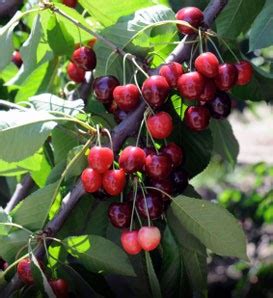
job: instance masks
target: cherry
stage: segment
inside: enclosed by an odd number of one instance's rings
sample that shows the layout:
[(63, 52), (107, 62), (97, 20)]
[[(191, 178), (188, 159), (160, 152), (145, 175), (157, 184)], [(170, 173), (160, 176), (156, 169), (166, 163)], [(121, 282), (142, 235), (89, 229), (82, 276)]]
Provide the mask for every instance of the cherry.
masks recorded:
[(160, 112), (150, 117), (147, 120), (147, 128), (153, 138), (158, 139), (163, 139), (169, 137), (172, 132), (173, 128), (173, 123), (172, 118), (168, 113), (164, 112)]
[(232, 88), (235, 84), (237, 79), (238, 73), (236, 67), (232, 64), (225, 63), (225, 64), (220, 65), (218, 69), (218, 73), (216, 77), (215, 78), (215, 82), (219, 90), (227, 91)]
[(221, 119), (225, 118), (230, 114), (231, 110), (231, 100), (228, 94), (224, 92), (218, 92), (215, 98), (209, 102), (208, 102), (206, 106), (207, 106), (209, 110), (212, 117), (217, 119)]
[(99, 173), (102, 174), (106, 172), (111, 166), (114, 160), (114, 156), (113, 152), (110, 148), (106, 147), (95, 146), (91, 148), (91, 149), (88, 156), (88, 162), (90, 167), (95, 170)]
[(205, 52), (207, 53), (203, 53), (198, 56), (195, 61), (195, 67), (197, 71), (203, 75), (208, 78), (212, 78), (216, 76), (218, 74), (219, 62), (218, 58), (212, 53), (210, 52)]
[[(151, 179), (149, 185), (155, 188), (159, 189), (158, 193), (164, 201), (169, 201), (170, 199), (169, 197), (160, 191), (161, 190), (170, 195), (173, 193), (173, 185), (170, 179), (159, 180), (153, 179)], [(154, 191), (156, 191), (155, 189)]]
[(85, 71), (82, 69), (78, 67), (78, 66), (71, 62), (70, 61), (67, 67), (67, 73), (69, 78), (73, 81), (77, 83), (80, 83), (84, 81), (85, 77)]
[(185, 97), (189, 99), (198, 99), (202, 93), (204, 89), (205, 84), (205, 80), (203, 76), (197, 72), (195, 71), (193, 72), (186, 73), (182, 75), (181, 75), (179, 79), (178, 80), (177, 87), (179, 92), (182, 97)]
[(140, 94), (138, 89), (136, 85), (132, 84), (128, 84), (123, 86), (118, 86), (114, 89), (113, 93), (113, 97), (118, 107), (122, 110), (127, 112), (131, 111), (138, 105), (140, 98)]
[(113, 76), (109, 75), (111, 76), (102, 76), (95, 79), (93, 83), (93, 87), (94, 93), (98, 100), (102, 102), (103, 103), (109, 103), (113, 101), (113, 92), (116, 87), (120, 84), (117, 78)]
[[(197, 28), (200, 26), (203, 21), (204, 16), (201, 10), (195, 7), (187, 7), (180, 9), (176, 14), (176, 19), (181, 21), (185, 21), (189, 23), (192, 27)], [(180, 32), (186, 35), (187, 34), (192, 34), (196, 32), (191, 28), (187, 26), (178, 24), (177, 26)]]
[(147, 251), (151, 251), (155, 249), (159, 244), (161, 239), (161, 235), (160, 231), (157, 227), (151, 226), (153, 227), (145, 226), (144, 226), (139, 230), (138, 235), (138, 241), (143, 250)]
[(118, 109), (114, 111), (114, 118), (117, 123), (119, 123), (123, 121), (123, 120), (127, 118), (128, 114), (125, 111)]
[(173, 189), (174, 193), (179, 194), (180, 194), (185, 190), (188, 185), (189, 181), (188, 173), (185, 170), (181, 169), (173, 172), (171, 176), (171, 180), (173, 183)]
[(147, 156), (151, 154), (156, 154), (156, 150), (152, 147), (144, 147), (143, 149), (146, 155)]
[[(19, 277), (24, 283), (29, 285), (33, 284), (34, 281), (31, 269), (31, 262), (30, 258), (25, 258), (20, 261), (17, 266), (17, 273)], [(43, 271), (44, 268), (43, 263), (40, 261), (38, 261), (40, 266)]]
[(158, 179), (164, 179), (168, 177), (170, 175), (172, 167), (172, 163), (171, 159), (167, 154), (163, 153), (159, 153), (159, 154), (148, 155), (146, 158), (145, 167), (145, 171), (147, 175), (151, 178)]
[(155, 75), (150, 77), (145, 80), (142, 86), (142, 93), (145, 99), (151, 106), (151, 107), (156, 108), (160, 107), (165, 101), (168, 96), (170, 89), (170, 87), (166, 79), (162, 76), (158, 75)]
[(67, 282), (63, 279), (57, 279), (49, 281), (49, 283), (53, 291), (57, 298), (68, 298), (69, 296), (69, 286)]
[(139, 253), (142, 249), (138, 241), (138, 231), (135, 230), (133, 231), (124, 230), (121, 235), (121, 243), (123, 248), (128, 254), (135, 255)]
[[(136, 205), (139, 212), (143, 217), (147, 218), (147, 209), (148, 209), (150, 219), (154, 220), (158, 218), (162, 215), (164, 207), (163, 201), (158, 191), (151, 191), (145, 195), (145, 197), (142, 195), (137, 196)], [(146, 206), (147, 203), (147, 207)]]
[(236, 83), (238, 85), (245, 85), (249, 83), (251, 81), (253, 73), (253, 69), (251, 63), (250, 63), (247, 61), (241, 61), (237, 63), (236, 62), (235, 66), (238, 72), (238, 77)]
[(145, 160), (146, 156), (145, 153), (140, 147), (128, 146), (121, 153), (119, 158), (119, 162), (120, 168), (124, 169), (126, 173), (132, 173), (143, 170), (142, 169), (145, 164)]
[(181, 164), (183, 160), (184, 154), (182, 150), (178, 145), (173, 142), (169, 143), (161, 150), (161, 151), (169, 156), (171, 159), (173, 167), (177, 167)]
[(113, 101), (109, 103), (105, 103), (104, 106), (106, 110), (110, 113), (114, 113), (113, 114), (118, 110), (118, 107), (115, 101)]
[(202, 106), (191, 106), (187, 108), (185, 112), (185, 117), (184, 115), (186, 125), (191, 129), (195, 131), (200, 131), (205, 129), (208, 127), (210, 118), (210, 114), (207, 108)]
[(19, 51), (14, 51), (12, 55), (12, 58), (11, 59), (14, 64), (19, 68), (20, 68), (23, 62), (22, 59), (21, 55)]
[(96, 55), (93, 49), (92, 48), (83, 46), (85, 47), (81, 47), (75, 50), (72, 55), (72, 60), (78, 67), (83, 69), (87, 71), (91, 71), (91, 70), (95, 69), (96, 65)]
[(129, 227), (131, 218), (132, 209), (131, 204), (130, 205), (127, 201), (126, 203), (113, 203), (109, 206), (108, 211), (108, 216), (111, 223), (117, 228), (125, 228)]
[(63, 2), (62, 0), (63, 4), (69, 7), (74, 8), (77, 6), (77, 0), (63, 0)]
[(183, 74), (183, 70), (182, 65), (176, 62), (172, 62), (161, 66), (161, 67), (159, 71), (159, 75), (164, 76), (167, 81), (170, 87), (175, 88), (176, 88), (178, 78)]
[(85, 190), (87, 192), (93, 193), (98, 191), (102, 185), (102, 176), (95, 170), (90, 168), (86, 168), (82, 173), (81, 178), (82, 183)]
[(212, 100), (214, 98), (216, 91), (216, 86), (213, 80), (209, 79), (208, 78), (205, 82), (205, 86), (203, 91), (201, 95), (199, 96), (199, 100), (204, 102)]
[(108, 170), (108, 171), (104, 173), (102, 183), (103, 187), (108, 194), (114, 196), (119, 195), (123, 190), (125, 186), (126, 182), (126, 177), (125, 173), (123, 169), (114, 170), (116, 169), (112, 170)]

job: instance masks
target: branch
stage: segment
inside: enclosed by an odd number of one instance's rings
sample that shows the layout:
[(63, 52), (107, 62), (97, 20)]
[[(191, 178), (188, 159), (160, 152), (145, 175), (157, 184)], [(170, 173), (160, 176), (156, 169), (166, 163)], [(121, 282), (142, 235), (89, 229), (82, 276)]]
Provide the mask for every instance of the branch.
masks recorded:
[(81, 98), (86, 104), (92, 89), (93, 77), (93, 76), (92, 72), (89, 72), (86, 74), (85, 81), (78, 86), (70, 95), (69, 93), (68, 100), (71, 101)]

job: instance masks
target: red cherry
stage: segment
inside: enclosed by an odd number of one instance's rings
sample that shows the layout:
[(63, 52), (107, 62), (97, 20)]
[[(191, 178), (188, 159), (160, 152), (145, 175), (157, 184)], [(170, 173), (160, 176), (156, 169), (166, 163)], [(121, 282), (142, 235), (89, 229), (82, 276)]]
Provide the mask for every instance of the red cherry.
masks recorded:
[(160, 191), (161, 190), (168, 194), (168, 195), (172, 195), (173, 191), (173, 186), (171, 180), (169, 179), (160, 180), (152, 179), (149, 184), (153, 187), (159, 189), (159, 191), (154, 190), (155, 192), (159, 192), (158, 193), (164, 201), (169, 201), (170, 199), (169, 197)]
[(161, 236), (160, 230), (156, 227), (153, 226), (153, 227), (144, 226), (139, 230), (138, 235), (138, 241), (143, 250), (147, 251), (151, 251), (153, 250), (160, 244)]
[(151, 191), (145, 195), (145, 198), (142, 194), (137, 197), (136, 206), (140, 214), (141, 215), (146, 218), (148, 217), (147, 214), (147, 208), (148, 210), (150, 219), (154, 220), (158, 218), (162, 215), (164, 207), (163, 201), (161, 198), (161, 196), (158, 191)]
[(89, 168), (87, 168), (82, 172), (81, 179), (83, 186), (86, 192), (88, 192), (92, 193), (98, 191), (102, 185), (102, 176), (96, 170)]
[[(181, 21), (185, 21), (195, 28), (198, 28), (201, 24), (203, 21), (204, 16), (201, 10), (195, 7), (187, 7), (180, 9), (176, 14), (176, 19)], [(196, 32), (191, 28), (184, 25), (182, 25), (178, 24), (177, 26), (180, 32), (186, 35), (187, 34), (192, 34)]]
[(99, 173), (102, 174), (106, 172), (111, 166), (114, 160), (114, 156), (113, 152), (110, 148), (106, 147), (95, 146), (91, 148), (91, 149), (88, 156), (88, 162), (90, 167), (95, 170)]
[(126, 182), (126, 177), (125, 173), (123, 169), (119, 169), (117, 170), (108, 170), (108, 171), (104, 173), (102, 183), (104, 189), (109, 195), (116, 196), (120, 194), (123, 190), (125, 186)]
[(143, 170), (142, 169), (145, 164), (145, 160), (146, 156), (145, 153), (140, 147), (128, 146), (121, 153), (119, 159), (119, 164), (120, 168), (124, 169), (126, 173), (132, 173)]
[(202, 93), (204, 89), (205, 84), (205, 80), (203, 76), (197, 72), (195, 71), (183, 74), (178, 80), (177, 87), (179, 92), (182, 97), (185, 97), (189, 99), (198, 99)]
[(77, 0), (64, 0), (62, 1), (64, 5), (69, 6), (67, 7), (75, 8), (77, 4)]
[(176, 88), (178, 78), (183, 74), (183, 70), (182, 65), (176, 62), (172, 62), (161, 66), (161, 67), (159, 71), (159, 75), (164, 76), (167, 81), (170, 87), (175, 88)]
[(228, 94), (224, 92), (218, 92), (214, 99), (207, 103), (206, 106), (209, 110), (212, 117), (218, 119), (223, 119), (227, 117), (230, 114), (231, 110), (231, 100)]
[(109, 206), (108, 211), (108, 216), (110, 220), (111, 223), (117, 228), (127, 228), (131, 225), (130, 224), (132, 209), (131, 204), (127, 203), (113, 203)]
[(204, 102), (212, 100), (214, 98), (216, 91), (216, 86), (213, 80), (209, 79), (205, 80), (205, 85), (204, 89), (202, 93), (199, 97), (199, 100)]
[(170, 89), (170, 87), (166, 79), (162, 76), (159, 75), (155, 75), (150, 77), (145, 80), (142, 86), (142, 93), (145, 99), (153, 108), (157, 108), (159, 107), (164, 103), (168, 96)]
[[(19, 277), (24, 283), (29, 285), (33, 284), (34, 281), (31, 269), (31, 262), (30, 258), (25, 258), (20, 261), (17, 266), (17, 272)], [(43, 263), (40, 261), (38, 261), (41, 269), (43, 270), (44, 268)]]
[(191, 129), (195, 131), (200, 131), (205, 129), (208, 127), (210, 118), (210, 114), (207, 108), (202, 106), (191, 106), (187, 108), (185, 112), (185, 121), (187, 126)]
[(53, 291), (57, 298), (68, 298), (69, 296), (69, 286), (67, 282), (63, 279), (55, 279), (57, 280), (53, 280), (49, 281), (49, 283)]
[(212, 53), (210, 52), (205, 52), (207, 53), (203, 53), (198, 56), (195, 61), (195, 67), (197, 71), (203, 75), (208, 78), (212, 78), (216, 76), (218, 74), (219, 62), (218, 58)]
[(113, 101), (113, 92), (116, 87), (120, 84), (117, 78), (113, 76), (102, 76), (97, 78), (96, 78), (93, 83), (93, 87), (94, 93), (98, 100), (102, 102), (103, 103), (109, 103)]
[(232, 64), (225, 63), (225, 64), (220, 65), (218, 69), (218, 73), (216, 77), (215, 76), (215, 81), (216, 85), (220, 90), (227, 91), (232, 88), (235, 84), (238, 76), (238, 73), (236, 67)]
[(11, 59), (14, 64), (19, 68), (20, 68), (23, 62), (22, 59), (21, 55), (19, 51), (14, 51), (12, 55), (12, 58)]
[(142, 249), (138, 241), (138, 231), (132, 231), (124, 230), (121, 235), (121, 243), (123, 248), (128, 254), (135, 255), (139, 253)]
[(178, 145), (173, 142), (169, 143), (162, 149), (162, 152), (168, 155), (171, 159), (173, 167), (177, 167), (181, 164), (183, 160), (184, 154), (182, 150)]
[(164, 112), (160, 112), (150, 117), (147, 120), (147, 128), (153, 138), (158, 139), (163, 139), (169, 137), (172, 132), (173, 128), (173, 123), (172, 118), (168, 113)]
[(167, 154), (163, 153), (159, 153), (159, 154), (148, 155), (146, 158), (145, 167), (145, 171), (147, 175), (151, 178), (158, 179), (164, 179), (168, 177), (170, 175), (172, 167), (172, 163), (171, 159)]
[(241, 61), (237, 63), (236, 62), (235, 66), (238, 72), (238, 76), (236, 84), (239, 85), (245, 85), (249, 83), (251, 81), (253, 73), (253, 68), (251, 64), (247, 61)]
[(69, 79), (77, 83), (80, 83), (84, 81), (85, 77), (85, 71), (82, 69), (76, 66), (74, 63), (70, 62), (69, 63), (67, 67), (67, 72)]
[(120, 109), (125, 111), (127, 112), (131, 111), (138, 105), (140, 98), (140, 94), (138, 89), (136, 85), (132, 84), (128, 84), (123, 86), (118, 86), (114, 89), (113, 96), (114, 99), (117, 105)]
[(171, 180), (173, 183), (173, 192), (176, 194), (180, 194), (185, 190), (188, 185), (189, 181), (188, 173), (184, 170), (182, 169), (174, 171), (171, 175)]
[(81, 47), (77, 49), (76, 49), (72, 55), (72, 60), (78, 67), (83, 69), (87, 71), (91, 71), (91, 70), (95, 69), (96, 65), (96, 55), (93, 49), (92, 49), (88, 47)]

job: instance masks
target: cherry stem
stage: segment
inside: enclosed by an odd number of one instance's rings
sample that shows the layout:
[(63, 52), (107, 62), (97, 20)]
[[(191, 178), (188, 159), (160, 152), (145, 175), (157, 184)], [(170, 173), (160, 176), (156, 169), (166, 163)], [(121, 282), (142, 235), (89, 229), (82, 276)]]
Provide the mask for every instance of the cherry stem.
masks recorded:
[(221, 42), (225, 45), (225, 46), (230, 52), (233, 56), (235, 58), (236, 62), (240, 62), (240, 61), (237, 56), (228, 44), (224, 39), (218, 36), (217, 37), (220, 41)]
[(102, 131), (106, 133), (109, 139), (110, 145), (111, 150), (113, 151), (113, 144), (112, 137), (108, 129), (104, 128), (103, 129)]
[(124, 200), (124, 196), (123, 192), (121, 192), (120, 197), (120, 201), (122, 204)]
[(169, 194), (162, 190), (158, 188), (147, 186), (144, 188), (149, 189), (150, 189), (158, 191), (165, 195), (172, 200), (174, 199), (169, 195)]
[(138, 146), (141, 134), (142, 129), (145, 122), (144, 119), (143, 119), (140, 126), (138, 133), (137, 139), (136, 142), (136, 148)]
[(101, 143), (100, 130), (98, 123), (96, 126), (97, 134), (97, 139), (99, 147), (101, 147)]
[(153, 144), (154, 148), (155, 149), (157, 154), (159, 153), (157, 148), (156, 146), (156, 142), (155, 142), (153, 137), (152, 136), (148, 128), (147, 122), (147, 118), (146, 118), (148, 113), (147, 110), (144, 114), (144, 118), (146, 129), (146, 130), (148, 133)]
[(112, 51), (110, 55), (108, 57), (106, 61), (105, 68), (105, 75), (107, 75), (110, 61), (113, 55), (114, 55), (118, 52), (114, 51)]
[(201, 55), (203, 52), (203, 42), (201, 30), (199, 28), (198, 32), (199, 38), (199, 51)]
[(144, 199), (146, 212), (148, 221), (148, 225), (149, 227), (151, 226), (151, 222), (149, 213), (147, 201), (145, 192), (143, 187), (140, 183), (140, 188), (141, 188)]
[(135, 182), (134, 187), (134, 193), (133, 204), (131, 216), (130, 225), (130, 231), (132, 231), (133, 221), (135, 207), (137, 194), (137, 191), (138, 181), (136, 177), (134, 181)]
[(212, 45), (216, 52), (222, 64), (224, 63), (224, 61), (216, 45), (212, 39), (208, 36), (207, 37), (209, 41)]
[(128, 53), (124, 55), (123, 60), (123, 85), (127, 84), (126, 83), (126, 61), (127, 57), (131, 55), (131, 54)]
[(146, 78), (149, 78), (149, 75), (140, 67), (138, 63), (137, 63), (135, 58), (132, 58), (132, 60), (136, 67), (143, 73)]

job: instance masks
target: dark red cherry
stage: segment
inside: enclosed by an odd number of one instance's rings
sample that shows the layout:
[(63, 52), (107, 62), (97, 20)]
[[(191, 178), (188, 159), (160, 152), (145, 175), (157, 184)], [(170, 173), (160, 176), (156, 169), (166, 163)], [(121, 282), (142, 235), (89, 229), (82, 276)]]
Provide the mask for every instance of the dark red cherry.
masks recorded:
[(145, 80), (142, 86), (142, 92), (145, 99), (151, 106), (151, 107), (156, 108), (160, 107), (165, 101), (167, 99), (170, 89), (170, 87), (166, 79), (162, 76), (158, 75), (155, 75), (150, 77)]
[(126, 228), (130, 226), (130, 222), (131, 218), (132, 208), (131, 204), (126, 202), (127, 203), (113, 203), (109, 206), (108, 211), (108, 216), (111, 223), (117, 228)]
[(159, 153), (159, 154), (148, 155), (146, 158), (145, 167), (145, 171), (147, 175), (151, 178), (158, 179), (164, 179), (168, 177), (170, 175), (172, 167), (172, 163), (171, 159), (167, 154), (163, 153)]
[(77, 2), (79, 1), (76, 0), (62, 0), (62, 3), (67, 6), (73, 8), (75, 8), (77, 6)]
[(253, 73), (253, 68), (251, 64), (247, 61), (241, 61), (237, 63), (236, 62), (235, 66), (238, 72), (238, 75), (236, 83), (238, 85), (245, 85), (249, 83), (251, 81)]
[(218, 69), (218, 73), (216, 77), (215, 76), (215, 81), (217, 88), (223, 91), (227, 91), (231, 89), (235, 84), (237, 80), (238, 74), (236, 67), (232, 64), (225, 63), (225, 64), (220, 65)]
[(160, 245), (161, 235), (160, 231), (157, 227), (153, 226), (142, 226), (138, 233), (138, 241), (140, 245), (144, 251), (151, 251), (158, 247), (159, 243)]
[(206, 102), (212, 100), (214, 98), (216, 91), (216, 86), (213, 80), (209, 79), (206, 79), (205, 82), (205, 86), (203, 91), (199, 98), (200, 101), (202, 101)]
[(102, 175), (95, 170), (90, 168), (87, 168), (82, 172), (81, 179), (83, 186), (86, 192), (88, 192), (92, 193), (96, 192), (101, 188), (102, 184)]
[(186, 109), (184, 118), (185, 120), (186, 125), (191, 129), (195, 131), (199, 131), (203, 130), (207, 128), (209, 124), (210, 116), (209, 110), (205, 107), (201, 106), (191, 106)]
[(114, 112), (114, 118), (117, 123), (119, 123), (126, 119), (128, 115), (128, 113), (122, 110), (118, 109), (115, 111)]
[(101, 174), (106, 172), (111, 166), (114, 160), (114, 155), (112, 149), (105, 147), (95, 146), (91, 148), (91, 149), (88, 156), (88, 162), (90, 167), (95, 170), (99, 173)]
[(138, 231), (136, 230), (132, 231), (124, 230), (121, 235), (121, 243), (123, 248), (128, 254), (135, 255), (139, 253), (142, 249), (138, 241)]
[(97, 99), (103, 103), (109, 103), (113, 101), (113, 92), (116, 87), (120, 85), (120, 84), (117, 78), (113, 76), (103, 76), (96, 78), (93, 83), (93, 87), (94, 93), (97, 98)]
[(145, 153), (140, 147), (128, 146), (121, 153), (119, 159), (119, 164), (120, 168), (124, 169), (126, 173), (133, 173), (142, 170), (145, 164), (146, 153), (145, 155)]
[(156, 154), (156, 150), (152, 147), (144, 147), (143, 149), (146, 155), (147, 156), (151, 154)]
[[(20, 261), (17, 266), (17, 273), (19, 277), (22, 282), (29, 285), (33, 284), (34, 280), (31, 269), (31, 262), (30, 258), (25, 258)], [(42, 262), (40, 260), (39, 263), (40, 267), (43, 271), (44, 270), (44, 266)]]
[(19, 68), (20, 68), (23, 62), (22, 59), (20, 52), (16, 50), (16, 51), (13, 52), (12, 57), (11, 59), (14, 64)]
[(171, 159), (173, 167), (177, 167), (182, 163), (184, 156), (184, 154), (182, 150), (178, 145), (173, 142), (169, 143), (161, 150), (161, 151), (169, 156)]
[(205, 80), (203, 76), (197, 72), (195, 71), (193, 72), (186, 73), (182, 75), (181, 75), (179, 79), (178, 80), (177, 87), (179, 92), (182, 97), (185, 97), (189, 99), (198, 99), (202, 93), (204, 89), (205, 84)]
[(168, 196), (161, 192), (159, 191), (161, 190), (169, 195), (172, 195), (173, 191), (173, 185), (170, 179), (169, 178), (161, 180), (151, 179), (149, 185), (155, 188), (159, 189), (158, 193), (164, 201), (169, 201), (170, 199)]
[(214, 99), (207, 103), (207, 105), (206, 105), (209, 110), (212, 117), (217, 119), (221, 119), (225, 118), (230, 114), (231, 110), (231, 100), (228, 94), (224, 92), (218, 92)]
[(113, 93), (113, 97), (117, 105), (120, 109), (125, 111), (127, 112), (131, 111), (136, 108), (139, 102), (140, 98), (140, 94), (138, 89), (136, 85), (132, 84), (128, 84), (123, 86), (118, 86), (114, 89)]
[[(185, 21), (187, 22), (193, 27), (198, 29), (198, 28), (201, 24), (203, 21), (204, 16), (201, 10), (196, 7), (187, 7), (180, 9), (176, 14), (176, 19), (181, 21)], [(180, 32), (186, 35), (187, 34), (192, 34), (196, 32), (191, 28), (187, 26), (178, 24), (177, 26)]]
[(113, 196), (119, 195), (123, 190), (125, 186), (126, 182), (126, 177), (125, 173), (123, 169), (116, 169), (114, 170), (108, 170), (108, 171), (104, 173), (102, 183), (103, 187), (107, 193)]
[[(145, 197), (142, 195), (137, 198), (136, 205), (139, 212), (141, 216), (147, 218), (147, 209), (148, 208), (149, 215), (152, 220), (159, 218), (162, 215), (164, 207), (163, 201), (160, 196), (158, 192), (150, 191), (145, 196)], [(147, 207), (145, 206), (147, 202)], [(145, 199), (146, 201), (146, 203), (145, 204)]]
[(76, 66), (74, 63), (70, 62), (69, 61), (67, 68), (67, 72), (69, 79), (77, 83), (80, 83), (84, 81), (85, 79), (85, 71), (82, 69)]
[(90, 71), (96, 68), (96, 55), (94, 51), (94, 50), (89, 47), (80, 47), (73, 52), (72, 56), (72, 60), (78, 67), (83, 69), (86, 71)]
[(198, 56), (195, 61), (195, 67), (197, 71), (203, 75), (208, 78), (212, 78), (216, 76), (218, 74), (219, 62), (218, 58), (212, 53), (210, 52), (205, 52), (207, 53), (203, 53)]
[(49, 283), (53, 291), (57, 298), (68, 298), (69, 296), (69, 284), (63, 279), (57, 279), (49, 281)]
[(175, 88), (176, 88), (178, 79), (183, 73), (183, 70), (182, 65), (176, 62), (172, 62), (161, 66), (161, 67), (159, 71), (159, 75), (164, 76), (167, 81), (170, 87)]
[(188, 185), (189, 181), (188, 173), (185, 170), (181, 169), (173, 172), (171, 176), (171, 180), (173, 183), (173, 190), (175, 194), (180, 194), (185, 190)]
[(172, 132), (173, 128), (173, 122), (172, 118), (168, 113), (164, 112), (160, 112), (156, 114), (151, 116), (147, 119), (147, 128), (153, 138), (158, 139), (163, 139), (169, 137)]

